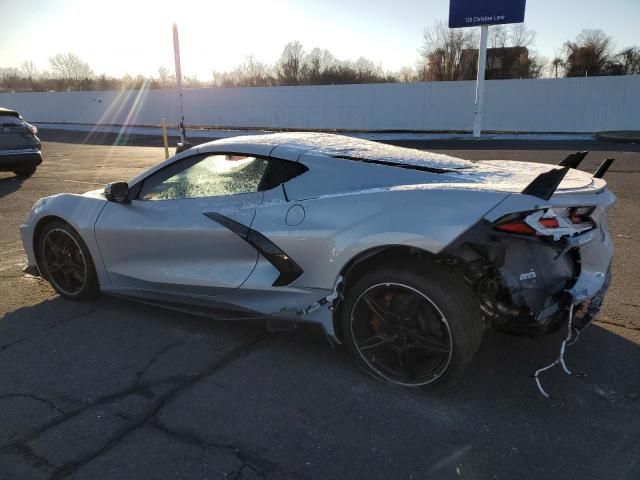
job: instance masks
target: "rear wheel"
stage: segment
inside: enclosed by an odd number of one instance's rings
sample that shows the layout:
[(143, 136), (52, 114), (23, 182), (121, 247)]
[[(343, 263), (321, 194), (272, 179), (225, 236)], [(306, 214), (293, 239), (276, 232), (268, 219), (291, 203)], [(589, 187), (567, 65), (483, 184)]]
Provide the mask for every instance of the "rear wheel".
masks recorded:
[(66, 298), (79, 301), (88, 300), (96, 297), (99, 292), (99, 286), (93, 262), (86, 246), (75, 230), (69, 225), (63, 222), (57, 221), (48, 224), (44, 227), (39, 237), (38, 245), (40, 269), (43, 275), (60, 295)]
[(483, 331), (480, 308), (474, 294), (465, 282), (452, 271), (442, 265), (428, 263), (419, 268), (407, 264), (386, 267), (367, 273), (360, 278), (347, 290), (341, 310), (343, 335), (351, 352), (360, 366), (375, 377), (396, 385), (408, 387), (424, 387), (430, 390), (438, 390), (455, 384), (461, 377), (480, 345)]
[(31, 166), (29, 167), (23, 167), (15, 170), (14, 172), (18, 177), (22, 177), (26, 178), (29, 177), (34, 174), (36, 170), (36, 166)]

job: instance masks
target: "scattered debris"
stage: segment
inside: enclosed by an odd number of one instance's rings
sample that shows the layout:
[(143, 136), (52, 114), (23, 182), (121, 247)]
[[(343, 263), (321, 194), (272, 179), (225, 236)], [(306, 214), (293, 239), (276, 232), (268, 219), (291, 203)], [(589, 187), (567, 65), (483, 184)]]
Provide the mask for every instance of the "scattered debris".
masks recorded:
[(340, 298), (342, 290), (343, 278), (342, 276), (338, 276), (333, 290), (331, 294), (325, 297), (324, 297), (298, 312), (297, 315), (301, 316), (306, 315), (317, 310), (327, 303), (331, 302), (332, 303), (329, 307), (331, 311), (333, 309), (333, 303)]
[(556, 360), (550, 364), (537, 370), (534, 374), (533, 377), (540, 392), (545, 398), (550, 399), (551, 397), (542, 386), (540, 379), (540, 374), (545, 371), (559, 365), (567, 375), (581, 377), (586, 377), (586, 374), (572, 372), (567, 366), (564, 359), (566, 347), (575, 344), (581, 332), (573, 327), (573, 314), (574, 306), (572, 302), (569, 308), (569, 317), (567, 329), (567, 336), (563, 339), (560, 350), (560, 354)]

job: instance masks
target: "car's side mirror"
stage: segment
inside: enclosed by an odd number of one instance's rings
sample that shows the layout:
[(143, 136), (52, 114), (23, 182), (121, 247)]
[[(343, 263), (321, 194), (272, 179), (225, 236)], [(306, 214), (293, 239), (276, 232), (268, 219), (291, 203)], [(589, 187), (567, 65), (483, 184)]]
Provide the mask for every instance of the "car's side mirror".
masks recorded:
[(104, 192), (104, 194), (107, 200), (118, 203), (128, 203), (130, 199), (129, 198), (129, 187), (127, 182), (115, 182), (106, 185)]

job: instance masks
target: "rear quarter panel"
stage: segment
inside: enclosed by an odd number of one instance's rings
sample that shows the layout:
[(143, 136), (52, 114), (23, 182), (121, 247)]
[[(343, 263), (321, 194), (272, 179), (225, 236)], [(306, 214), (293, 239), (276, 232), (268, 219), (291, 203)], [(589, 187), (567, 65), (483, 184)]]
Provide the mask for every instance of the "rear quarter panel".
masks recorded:
[[(393, 189), (375, 189), (353, 193), (328, 195), (291, 202), (268, 202), (259, 208), (252, 227), (265, 235), (284, 250), (305, 272), (293, 283), (293, 287), (328, 289), (332, 288), (341, 270), (352, 258), (370, 249), (382, 246), (393, 245), (413, 246), (437, 254), (509, 194), (484, 191), (449, 189), (444, 191), (435, 186), (423, 186), (418, 187), (397, 187)], [(288, 210), (299, 204), (304, 210), (304, 219), (298, 225), (288, 225), (286, 220)]]

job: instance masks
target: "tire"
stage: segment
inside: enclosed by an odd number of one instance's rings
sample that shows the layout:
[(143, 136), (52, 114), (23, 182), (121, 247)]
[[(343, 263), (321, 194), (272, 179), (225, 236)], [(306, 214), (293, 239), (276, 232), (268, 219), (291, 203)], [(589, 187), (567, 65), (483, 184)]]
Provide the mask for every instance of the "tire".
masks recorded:
[(76, 301), (86, 301), (96, 298), (99, 294), (99, 284), (93, 261), (85, 244), (77, 232), (68, 224), (62, 221), (54, 221), (45, 225), (37, 238), (38, 264), (39, 270), (43, 276), (62, 297)]
[(25, 167), (18, 169), (17, 169), (13, 172), (19, 177), (23, 178), (27, 178), (34, 174), (36, 172), (36, 168), (35, 166), (31, 166), (29, 167)]
[(343, 338), (359, 366), (375, 378), (398, 386), (420, 388), (430, 392), (438, 392), (448, 389), (458, 383), (480, 346), (483, 334), (482, 316), (478, 301), (470, 287), (454, 272), (443, 265), (427, 262), (420, 264), (401, 263), (392, 266), (388, 265), (364, 274), (348, 287), (339, 312)]

